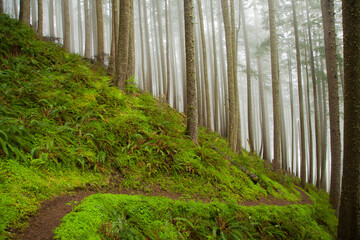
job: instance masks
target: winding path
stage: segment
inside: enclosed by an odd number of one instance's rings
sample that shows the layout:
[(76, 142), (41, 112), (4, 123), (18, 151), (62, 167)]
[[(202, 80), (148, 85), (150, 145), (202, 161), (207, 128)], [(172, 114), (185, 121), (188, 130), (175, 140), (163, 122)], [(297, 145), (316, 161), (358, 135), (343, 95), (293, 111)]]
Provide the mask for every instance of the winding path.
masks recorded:
[[(74, 192), (74, 195), (67, 194), (59, 196), (49, 200), (44, 201), (41, 205), (41, 207), (36, 215), (31, 218), (29, 222), (29, 226), (23, 233), (18, 235), (15, 239), (22, 240), (51, 240), (54, 236), (53, 230), (60, 225), (60, 220), (66, 215), (72, 211), (72, 203), (76, 202), (80, 203), (84, 198), (93, 194), (98, 193), (99, 191), (90, 191), (81, 190)], [(301, 189), (297, 188), (295, 189), (300, 192), (302, 199), (299, 203), (290, 202), (285, 200), (273, 199), (261, 199), (257, 201), (245, 201), (238, 204), (248, 206), (253, 206), (261, 204), (283, 206), (293, 204), (313, 204), (308, 195), (304, 193)], [(126, 189), (119, 191), (115, 189), (101, 191), (100, 192), (105, 193), (121, 194), (134, 195), (136, 194), (149, 195), (143, 192), (135, 190), (130, 190)], [(164, 196), (173, 199), (179, 199), (182, 195), (173, 193), (169, 193), (162, 190), (157, 190), (153, 192), (152, 196)]]

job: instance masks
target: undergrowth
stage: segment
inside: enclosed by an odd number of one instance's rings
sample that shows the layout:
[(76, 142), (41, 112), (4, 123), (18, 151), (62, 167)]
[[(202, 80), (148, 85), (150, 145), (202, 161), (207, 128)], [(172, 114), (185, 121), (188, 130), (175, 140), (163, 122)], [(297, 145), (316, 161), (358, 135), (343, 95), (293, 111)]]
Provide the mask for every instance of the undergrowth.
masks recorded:
[(253, 207), (240, 206), (236, 204), (229, 204), (214, 202), (208, 204), (192, 201), (188, 202), (171, 200), (163, 197), (152, 197), (104, 194), (97, 194), (89, 197), (64, 218), (60, 227), (55, 231), (57, 239), (189, 239), (291, 239), (332, 239), (332, 234), (325, 228), (319, 225), (315, 218), (308, 218), (313, 212), (312, 205), (291, 205), (283, 207), (261, 205)]
[[(263, 160), (256, 156), (247, 154), (239, 155), (229, 150), (227, 142), (217, 134), (200, 129), (199, 134), (199, 145), (195, 145), (185, 134), (184, 116), (176, 112), (166, 103), (138, 90), (132, 84), (127, 91), (133, 93), (128, 95), (111, 86), (111, 79), (102, 68), (84, 61), (81, 56), (69, 54), (56, 43), (41, 41), (32, 29), (4, 15), (0, 15), (0, 192), (0, 238), (10, 236), (11, 229), (22, 228), (31, 214), (35, 212), (43, 200), (88, 184), (98, 186), (109, 185), (109, 176), (115, 172), (120, 176), (115, 183), (118, 187), (144, 191), (150, 194), (156, 189), (179, 194), (189, 199), (195, 198), (210, 201), (231, 203), (233, 207), (239, 202), (245, 200), (254, 200), (270, 197), (296, 202), (300, 200), (300, 195), (294, 188), (294, 179), (278, 173), (271, 173)], [(239, 164), (259, 177), (258, 183), (254, 183), (239, 167)], [(187, 224), (196, 224), (188, 219), (182, 223), (184, 228), (188, 228)], [(169, 231), (175, 231), (176, 226), (169, 222)], [(329, 206), (322, 203), (321, 206), (325, 209)], [(329, 225), (326, 219), (322, 224)]]

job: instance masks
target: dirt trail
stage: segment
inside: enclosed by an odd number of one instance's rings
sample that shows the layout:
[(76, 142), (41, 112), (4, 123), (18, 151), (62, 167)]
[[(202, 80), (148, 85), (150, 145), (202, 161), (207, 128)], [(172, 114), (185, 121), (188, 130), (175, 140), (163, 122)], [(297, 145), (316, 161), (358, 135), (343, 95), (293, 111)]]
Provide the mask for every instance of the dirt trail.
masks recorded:
[[(67, 194), (59, 196), (49, 200), (44, 201), (41, 205), (41, 207), (36, 215), (31, 218), (29, 222), (29, 227), (21, 234), (14, 238), (20, 240), (51, 240), (54, 236), (53, 230), (60, 225), (60, 220), (66, 215), (71, 212), (73, 205), (68, 203), (81, 202), (86, 197), (96, 193), (95, 191), (88, 191), (83, 190), (79, 191), (76, 191), (73, 195)], [(293, 204), (313, 204), (308, 195), (304, 193), (301, 189), (295, 188), (300, 192), (302, 199), (299, 203), (297, 203), (276, 199), (261, 199), (257, 201), (245, 201), (238, 204), (248, 206), (253, 206), (261, 204), (283, 206)], [(98, 192), (107, 193), (135, 195), (137, 194), (150, 195), (141, 191), (125, 189), (120, 191), (113, 189), (109, 190)], [(152, 192), (152, 196), (163, 196), (172, 199), (179, 199), (182, 195), (174, 193), (169, 193), (158, 189)]]

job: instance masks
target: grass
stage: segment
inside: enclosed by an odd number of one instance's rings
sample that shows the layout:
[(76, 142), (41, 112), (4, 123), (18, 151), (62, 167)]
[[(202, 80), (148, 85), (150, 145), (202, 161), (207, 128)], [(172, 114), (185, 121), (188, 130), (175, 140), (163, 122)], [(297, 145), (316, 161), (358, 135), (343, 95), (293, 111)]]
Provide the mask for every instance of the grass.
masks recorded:
[[(172, 201), (161, 198), (144, 198), (149, 204), (154, 201), (159, 203), (159, 207), (168, 204), (174, 204), (179, 207), (174, 217), (181, 218), (183, 231), (167, 219), (168, 215), (158, 219), (149, 218), (145, 228), (157, 223), (170, 234), (184, 235), (188, 228), (196, 223), (179, 210), (194, 205), (200, 211), (209, 208), (234, 208), (234, 212), (240, 211), (236, 203), (245, 200), (253, 200), (270, 197), (296, 202), (300, 200), (300, 195), (294, 188), (297, 179), (278, 173), (272, 173), (261, 158), (246, 153), (238, 155), (229, 149), (227, 141), (217, 134), (201, 128), (199, 132), (199, 145), (194, 145), (185, 133), (184, 116), (172, 109), (168, 104), (132, 87), (127, 90), (132, 93), (127, 95), (111, 86), (111, 77), (102, 69), (83, 60), (81, 56), (69, 54), (55, 43), (42, 41), (30, 28), (4, 15), (0, 15), (0, 203), (0, 239), (11, 237), (12, 230), (25, 228), (30, 215), (36, 211), (42, 201), (63, 193), (90, 185), (96, 188), (109, 185), (110, 176), (114, 173), (121, 176), (116, 183), (117, 187), (143, 191), (151, 193), (156, 189), (179, 194), (188, 199), (205, 199), (215, 203), (208, 205)], [(272, 219), (270, 209), (276, 209), (278, 218), (285, 219), (289, 212), (301, 209), (301, 216), (309, 218), (311, 229), (324, 229), (328, 236), (335, 237), (336, 219), (326, 200), (327, 196), (312, 189), (311, 194), (319, 201), (314, 206), (262, 207), (246, 208), (246, 212), (252, 212), (252, 220), (256, 214)], [(116, 213), (93, 217), (102, 224), (87, 226), (95, 229), (98, 234), (110, 237), (121, 233), (117, 230), (111, 230), (114, 223), (110, 216), (130, 216), (113, 206)], [(256, 238), (263, 234), (266, 224), (261, 222), (254, 228), (255, 222), (249, 220), (249, 231)], [(256, 185), (236, 164), (240, 164), (258, 176), (260, 180)], [(215, 221), (218, 214), (208, 216), (197, 216), (205, 221)], [(65, 226), (56, 231), (64, 238), (70, 229)], [(117, 202), (130, 199), (125, 196), (110, 196)], [(308, 231), (305, 226), (298, 231), (305, 235)], [(273, 228), (272, 234), (279, 232), (279, 228)], [(126, 224), (144, 225), (135, 221)], [(147, 231), (137, 229), (139, 235)], [(230, 218), (235, 227), (237, 220)], [(76, 229), (76, 223), (68, 223)]]

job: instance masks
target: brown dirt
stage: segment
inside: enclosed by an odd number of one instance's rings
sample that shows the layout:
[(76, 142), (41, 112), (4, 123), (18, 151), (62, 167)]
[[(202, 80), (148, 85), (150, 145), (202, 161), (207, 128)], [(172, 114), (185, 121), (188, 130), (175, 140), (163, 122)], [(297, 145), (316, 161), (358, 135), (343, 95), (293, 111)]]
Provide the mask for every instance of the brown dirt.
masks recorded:
[[(71, 212), (73, 205), (75, 202), (79, 203), (86, 197), (96, 193), (96, 191), (86, 190), (80, 190), (71, 195), (72, 194), (65, 194), (43, 202), (40, 209), (37, 214), (30, 219), (28, 228), (23, 231), (23, 233), (17, 235), (14, 239), (25, 240), (51, 240), (54, 236), (53, 230), (60, 225), (60, 220), (66, 215)], [(151, 194), (143, 191), (128, 189), (122, 189), (120, 192), (117, 188), (106, 190), (101, 192), (105, 193), (122, 194), (132, 195), (161, 196), (176, 200), (182, 198), (181, 194), (167, 192), (158, 188), (152, 189)], [(293, 204), (313, 204), (308, 195), (304, 193), (300, 188), (295, 188), (300, 192), (302, 199), (301, 201), (297, 203), (272, 198), (265, 199), (261, 199), (257, 201), (245, 201), (238, 204), (248, 206), (253, 206), (262, 204), (269, 205), (283, 206)], [(210, 200), (197, 198), (196, 200), (202, 200), (203, 202), (207, 202)]]

